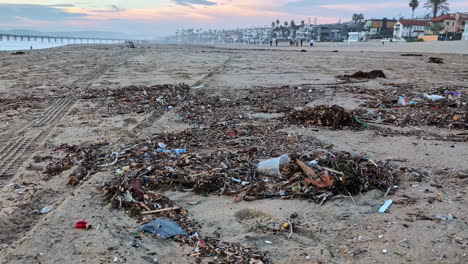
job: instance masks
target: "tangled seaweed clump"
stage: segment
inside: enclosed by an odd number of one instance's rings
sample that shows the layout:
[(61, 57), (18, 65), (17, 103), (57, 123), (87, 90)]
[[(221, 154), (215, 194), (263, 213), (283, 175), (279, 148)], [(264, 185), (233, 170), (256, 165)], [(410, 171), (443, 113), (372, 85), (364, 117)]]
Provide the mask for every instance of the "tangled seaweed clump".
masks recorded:
[(363, 126), (362, 122), (359, 122), (355, 115), (352, 111), (347, 110), (342, 107), (337, 105), (330, 106), (322, 105), (311, 108), (308, 108), (292, 112), (287, 119), (292, 123), (299, 124), (307, 126), (314, 125), (321, 126), (332, 127), (336, 129), (341, 129), (344, 127), (353, 127), (358, 128)]

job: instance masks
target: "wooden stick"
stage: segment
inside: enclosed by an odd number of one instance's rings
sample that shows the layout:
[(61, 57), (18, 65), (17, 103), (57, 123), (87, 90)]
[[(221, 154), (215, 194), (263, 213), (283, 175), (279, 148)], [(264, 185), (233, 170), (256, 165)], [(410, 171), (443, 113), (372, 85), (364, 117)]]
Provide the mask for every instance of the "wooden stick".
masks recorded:
[(293, 233), (293, 229), (292, 224), (289, 220), (288, 222), (290, 229), (290, 233), (287, 239), (289, 240), (291, 237)]
[(147, 211), (140, 213), (144, 215), (149, 214), (164, 212), (169, 211), (182, 209), (179, 207), (172, 207), (173, 208), (156, 209), (158, 210)]
[(305, 164), (301, 161), (297, 159), (295, 162), (309, 177), (314, 178), (318, 177), (314, 170)]
[(355, 205), (357, 205), (355, 201), (350, 192), (348, 192), (349, 195)]

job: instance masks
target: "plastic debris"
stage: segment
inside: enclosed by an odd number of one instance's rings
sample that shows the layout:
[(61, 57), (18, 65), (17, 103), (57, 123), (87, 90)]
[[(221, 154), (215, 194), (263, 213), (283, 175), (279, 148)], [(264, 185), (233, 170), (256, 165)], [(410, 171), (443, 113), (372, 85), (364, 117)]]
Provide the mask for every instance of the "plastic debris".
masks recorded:
[(453, 215), (449, 214), (440, 214), (435, 216), (437, 217), (435, 218), (438, 218), (445, 221), (451, 221), (455, 219), (455, 217)]
[(188, 234), (188, 233), (180, 227), (180, 225), (173, 221), (167, 218), (158, 218), (148, 223), (141, 226), (140, 225), (140, 229), (146, 231), (150, 232), (154, 234), (158, 234), (160, 238), (165, 239), (180, 235), (185, 236), (189, 235)]
[(380, 207), (378, 212), (380, 213), (384, 213), (386, 212), (393, 202), (392, 200), (385, 200), (384, 204)]
[(436, 101), (438, 100), (445, 99), (445, 97), (443, 96), (438, 95), (434, 95), (424, 94), (424, 97), (432, 101)]
[(184, 149), (174, 149), (170, 150), (159, 148), (154, 152), (159, 153), (165, 153), (179, 155), (184, 153), (187, 151)]
[(89, 226), (87, 221), (78, 221), (77, 223), (76, 221), (75, 228), (80, 229), (87, 229), (91, 228), (91, 226), (90, 224)]
[(46, 214), (50, 212), (54, 209), (54, 206), (52, 205), (48, 205), (50, 206), (46, 206), (39, 211), (40, 214)]
[(383, 249), (382, 252), (383, 254), (387, 254), (388, 252), (388, 250), (387, 249)]
[(398, 100), (398, 105), (400, 106), (404, 106), (413, 105), (417, 104), (417, 102), (410, 100), (405, 99), (404, 97), (400, 96)]
[(273, 242), (271, 241), (267, 241), (266, 239), (265, 243), (268, 244), (273, 244)]
[(444, 91), (444, 94), (447, 95), (451, 96), (460, 97), (462, 96), (462, 93), (459, 91)]
[(257, 168), (258, 172), (267, 175), (282, 177), (282, 175), (280, 171), (281, 166), (282, 166), (290, 162), (290, 158), (286, 155), (282, 155), (282, 156), (275, 158), (266, 160), (259, 162)]
[(143, 259), (150, 263), (151, 263), (155, 264), (158, 263), (157, 259), (153, 257), (149, 256), (142, 256)]

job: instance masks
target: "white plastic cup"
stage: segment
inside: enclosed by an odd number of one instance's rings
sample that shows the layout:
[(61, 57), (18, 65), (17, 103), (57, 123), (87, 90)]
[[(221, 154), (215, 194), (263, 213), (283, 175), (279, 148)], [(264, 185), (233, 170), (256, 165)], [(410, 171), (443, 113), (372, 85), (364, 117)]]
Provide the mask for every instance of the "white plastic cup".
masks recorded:
[(283, 155), (276, 158), (265, 160), (258, 163), (257, 167), (257, 171), (262, 174), (273, 176), (282, 177), (282, 175), (280, 171), (280, 166), (286, 164), (290, 162), (290, 158), (286, 155)]

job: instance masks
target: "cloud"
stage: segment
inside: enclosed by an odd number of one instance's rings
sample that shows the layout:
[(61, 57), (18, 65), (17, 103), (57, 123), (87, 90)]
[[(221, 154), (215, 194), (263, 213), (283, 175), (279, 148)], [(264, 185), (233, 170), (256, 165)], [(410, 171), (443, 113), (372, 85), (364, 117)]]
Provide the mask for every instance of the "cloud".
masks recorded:
[(71, 7), (74, 5), (46, 5), (24, 4), (0, 4), (0, 22), (5, 23), (12, 23), (18, 20), (18, 18), (22, 18), (30, 20), (47, 21), (63, 21), (80, 18), (84, 18), (88, 15), (84, 13), (72, 13), (65, 11), (60, 8), (65, 7)]
[(177, 5), (184, 6), (201, 5), (210, 6), (217, 5), (217, 3), (216, 2), (212, 2), (207, 0), (171, 0)]
[(121, 8), (116, 5), (110, 5), (109, 8), (91, 9), (83, 9), (85, 12), (90, 13), (96, 12), (99, 13), (118, 13), (126, 11), (126, 9), (125, 8)]
[(120, 8), (116, 5), (111, 5), (112, 10), (116, 12), (126, 11), (125, 10), (124, 8)]
[[(301, 0), (297, 1), (288, 2), (283, 6), (288, 7), (301, 7), (299, 8), (308, 7), (312, 7), (322, 5), (330, 4), (330, 1), (326, 0)], [(342, 0), (340, 1), (332, 1), (334, 2), (338, 2), (341, 4), (350, 2), (350, 0)]]

